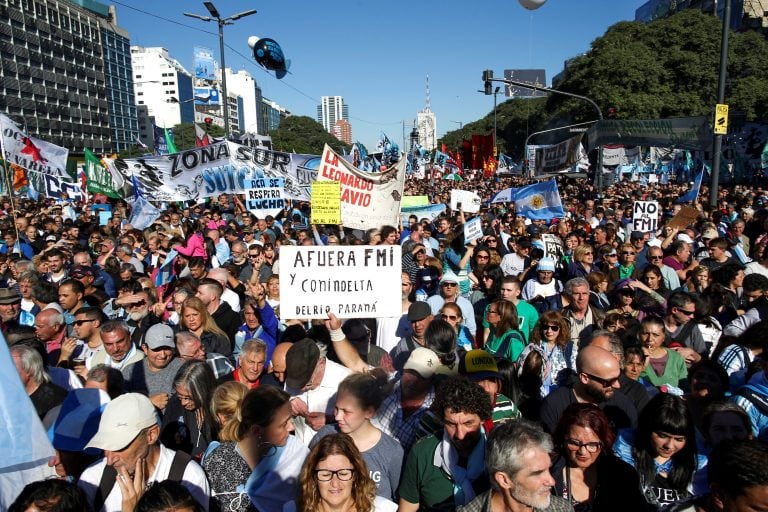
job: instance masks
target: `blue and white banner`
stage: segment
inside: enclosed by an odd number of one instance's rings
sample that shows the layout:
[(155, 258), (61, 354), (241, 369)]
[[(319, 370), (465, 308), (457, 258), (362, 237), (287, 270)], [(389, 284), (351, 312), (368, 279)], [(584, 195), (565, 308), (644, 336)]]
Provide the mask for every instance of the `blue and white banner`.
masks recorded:
[(401, 210), (402, 215), (407, 218), (411, 215), (415, 215), (418, 220), (426, 218), (432, 221), (436, 220), (446, 209), (446, 204), (429, 204), (431, 205), (420, 206), (402, 207)]
[(553, 179), (518, 188), (510, 188), (500, 191), (491, 198), (491, 203), (502, 202), (514, 202), (518, 215), (534, 220), (547, 220), (564, 217), (564, 212), (556, 181)]

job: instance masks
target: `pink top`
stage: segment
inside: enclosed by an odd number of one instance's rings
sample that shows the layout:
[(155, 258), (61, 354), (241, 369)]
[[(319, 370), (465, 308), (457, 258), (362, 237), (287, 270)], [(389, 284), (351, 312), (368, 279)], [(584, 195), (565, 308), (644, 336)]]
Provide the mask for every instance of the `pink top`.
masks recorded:
[(186, 246), (177, 245), (173, 248), (180, 254), (188, 257), (199, 256), (207, 260), (208, 258), (206, 251), (203, 237), (201, 233), (195, 232), (188, 240)]

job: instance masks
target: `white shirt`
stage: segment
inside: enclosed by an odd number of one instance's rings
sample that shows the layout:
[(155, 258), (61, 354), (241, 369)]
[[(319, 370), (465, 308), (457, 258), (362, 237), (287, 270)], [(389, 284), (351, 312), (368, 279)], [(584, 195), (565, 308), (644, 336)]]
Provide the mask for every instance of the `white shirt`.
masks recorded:
[[(207, 511), (210, 497), (210, 487), (203, 469), (194, 461), (190, 461), (185, 468), (181, 484), (188, 489), (197, 502)], [(102, 458), (87, 468), (82, 475), (78, 485), (85, 493), (89, 503), (93, 503), (106, 463), (106, 458)], [(175, 452), (165, 447), (160, 444), (160, 457), (153, 473), (147, 480), (148, 484), (165, 480), (168, 478)], [(115, 483), (101, 510), (105, 512), (122, 512), (122, 497), (120, 486)]]

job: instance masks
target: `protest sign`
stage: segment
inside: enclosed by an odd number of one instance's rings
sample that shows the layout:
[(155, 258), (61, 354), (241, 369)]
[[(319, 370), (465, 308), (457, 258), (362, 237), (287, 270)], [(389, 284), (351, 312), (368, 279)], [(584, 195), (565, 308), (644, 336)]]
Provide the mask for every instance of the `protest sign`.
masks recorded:
[(426, 206), (430, 204), (429, 197), (426, 195), (421, 195), (417, 196), (404, 196), (401, 202), (401, 208), (415, 207), (422, 206)]
[(544, 245), (544, 256), (554, 259), (557, 262), (563, 254), (563, 249), (562, 244), (560, 240), (556, 235), (546, 233), (541, 235), (541, 238)]
[(633, 210), (632, 231), (651, 232), (655, 232), (658, 228), (659, 206), (657, 201), (634, 201), (633, 206)]
[(684, 229), (696, 222), (700, 214), (699, 210), (693, 207), (687, 206), (683, 206), (673, 218), (669, 221), (668, 225), (673, 228), (676, 227), (680, 229)]
[(284, 185), (284, 178), (263, 178), (250, 180), (246, 183), (250, 188), (245, 192), (246, 202), (246, 208), (257, 217), (262, 219), (268, 215), (276, 216), (285, 206), (285, 201), (283, 197)]
[(297, 246), (283, 245), (280, 254), (280, 273), (281, 319), (326, 319), (328, 310), (341, 318), (365, 318), (396, 317), (402, 314), (400, 285), (401, 267), (401, 246)]
[(45, 184), (45, 193), (47, 197), (57, 198), (57, 199), (62, 197), (61, 193), (66, 193), (69, 200), (76, 201), (83, 201), (85, 196), (80, 183), (65, 181), (61, 178), (52, 174), (41, 174)]
[(479, 217), (475, 217), (467, 221), (464, 225), (464, 231), (465, 243), (469, 243), (474, 240), (480, 239), (483, 236), (481, 220)]
[(400, 206), (404, 186), (406, 159), (402, 158), (393, 166), (382, 172), (368, 172), (357, 169), (326, 145), (317, 172), (317, 181), (340, 181), (341, 197), (341, 218), (345, 227), (364, 230), (389, 225), (395, 226), (399, 224)]
[(455, 189), (451, 190), (450, 206), (452, 210), (457, 211), (461, 210), (466, 213), (476, 213), (480, 210), (481, 202), (480, 196), (476, 192)]
[(321, 182), (315, 181), (312, 185), (311, 218), (311, 224), (332, 224), (336, 225), (341, 223), (341, 194), (340, 183), (337, 181), (327, 181)]

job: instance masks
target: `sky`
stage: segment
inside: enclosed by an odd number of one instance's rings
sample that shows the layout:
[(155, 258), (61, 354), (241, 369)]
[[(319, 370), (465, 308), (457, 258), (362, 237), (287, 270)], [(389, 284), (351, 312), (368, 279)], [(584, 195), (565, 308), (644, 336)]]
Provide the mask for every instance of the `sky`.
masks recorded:
[[(382, 132), (402, 145), (403, 133), (410, 133), (417, 113), (426, 106), (426, 82), (429, 75), (430, 109), (436, 114), (438, 137), (493, 112), (493, 96), (483, 95), (482, 70), (492, 68), (495, 77), (502, 77), (505, 69), (545, 68), (548, 86), (568, 58), (587, 52), (592, 42), (616, 22), (633, 20), (635, 11), (645, 0), (547, 0), (541, 8), (529, 12), (516, 0), (421, 0), (380, 2), (369, 0), (269, 0), (257, 1), (215, 0), (214, 4), (223, 18), (254, 8), (259, 12), (224, 27), (225, 65), (234, 71), (245, 69), (254, 76), (264, 95), (296, 115), (315, 117), (321, 96), (343, 96), (348, 108), (354, 139), (373, 149)], [(193, 46), (209, 47), (218, 61), (219, 45), (217, 24), (183, 16), (183, 12), (209, 15), (202, 1), (185, 0), (101, 0), (117, 7), (117, 24), (129, 32), (132, 45), (166, 48), (189, 72), (193, 72)], [(256, 63), (247, 42), (249, 35), (276, 39), (291, 62), (290, 72), (282, 81)], [(498, 103), (506, 99), (499, 93)]]

